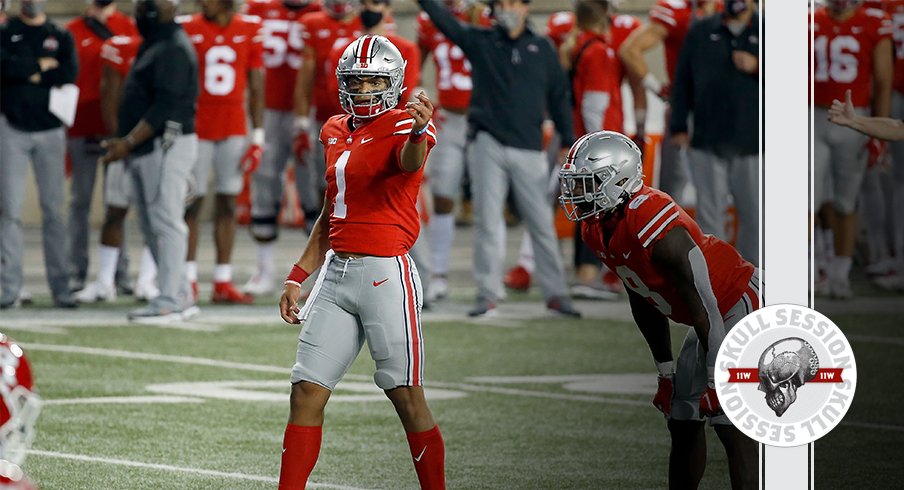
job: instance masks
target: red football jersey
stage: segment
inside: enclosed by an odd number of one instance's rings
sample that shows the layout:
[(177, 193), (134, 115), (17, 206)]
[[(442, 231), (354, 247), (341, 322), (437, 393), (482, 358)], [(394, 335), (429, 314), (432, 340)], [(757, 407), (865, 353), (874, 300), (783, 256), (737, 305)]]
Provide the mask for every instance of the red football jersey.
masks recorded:
[(893, 39), (895, 56), (894, 75), (894, 89), (900, 93), (904, 93), (904, 0), (866, 0), (863, 5), (873, 8), (880, 8), (889, 14), (892, 23), (893, 31), (892, 35)]
[[(710, 0), (697, 0), (698, 10), (696, 15), (693, 11), (693, 4), (688, 0), (658, 0), (649, 12), (650, 21), (661, 25), (667, 30), (667, 35), (664, 41), (666, 60), (666, 67), (669, 79), (673, 79), (677, 65), (679, 54), (692, 20), (697, 16), (704, 16), (702, 7)], [(717, 12), (722, 10), (722, 4), (719, 0), (716, 8)]]
[[(302, 38), (306, 47), (311, 47), (315, 54), (315, 72), (313, 84), (313, 96), (312, 103), (315, 109), (315, 119), (323, 122), (331, 116), (343, 113), (337, 97), (329, 88), (328, 78), (335, 78), (335, 61), (329, 60), (329, 55), (336, 46), (346, 46), (356, 39), (360, 37), (362, 29), (360, 17), (356, 16), (349, 23), (344, 23), (331, 17), (326, 12), (313, 12), (303, 16), (300, 21), (302, 25)], [(330, 66), (334, 67), (333, 72), (329, 71)]]
[(197, 52), (200, 87), (196, 119), (196, 129), (199, 139), (220, 140), (230, 136), (245, 135), (247, 131), (245, 99), (248, 71), (263, 67), (262, 52), (261, 22), (258, 17), (241, 14), (235, 14), (227, 26), (223, 27), (205, 19), (201, 13), (188, 17), (182, 17), (178, 19)]
[(812, 29), (814, 30), (813, 44), (814, 64), (814, 105), (821, 107), (830, 107), (833, 99), (844, 100), (846, 89), (852, 90), (852, 101), (855, 107), (869, 107), (872, 93), (873, 65), (873, 53), (876, 46), (882, 39), (891, 38), (892, 26), (889, 16), (882, 10), (859, 7), (847, 21), (839, 22), (831, 17), (827, 8), (819, 6), (813, 15)]
[[(72, 127), (68, 129), (68, 134), (73, 137), (100, 136), (108, 134), (101, 118), (100, 105), (101, 53), (104, 40), (88, 27), (84, 17), (80, 16), (68, 23), (65, 28), (72, 34), (76, 49), (79, 65), (78, 75), (76, 83), (80, 91), (75, 121)], [(106, 26), (115, 36), (130, 36), (139, 34), (131, 18), (118, 11), (114, 11), (107, 21)]]
[[(447, 39), (435, 26), (425, 12), (421, 12), (417, 19), (417, 44), (423, 50), (432, 54), (436, 71), (436, 84), (439, 106), (462, 111), (468, 109), (472, 90), (471, 66), (463, 52), (459, 47)], [(486, 14), (481, 18), (481, 25), (490, 25), (490, 21)], [(465, 15), (459, 14), (460, 19), (465, 20)]]
[[(387, 33), (383, 35), (398, 48), (406, 62), (403, 89), (397, 108), (402, 109), (407, 101), (411, 99), (413, 91), (419, 84), (421, 63), (419, 50), (414, 43), (396, 35)], [(331, 99), (335, 101), (335, 106), (332, 110), (339, 114), (344, 113), (339, 101), (338, 80), (335, 74), (339, 60), (344, 50), (355, 40), (342, 44), (337, 44), (331, 51), (327, 59), (327, 73), (333, 74), (325, 79)]]
[[(610, 33), (606, 36), (605, 40), (616, 52), (618, 49), (631, 32), (641, 26), (641, 22), (636, 17), (625, 14), (620, 14), (610, 17)], [(560, 48), (569, 34), (575, 27), (575, 14), (570, 11), (563, 11), (554, 13), (548, 18), (547, 25), (547, 36), (552, 40), (555, 45), (556, 49)]]
[(618, 214), (608, 220), (585, 220), (581, 222), (582, 238), (604, 263), (622, 279), (626, 286), (644, 298), (666, 316), (676, 322), (690, 325), (692, 321), (690, 314), (679, 290), (672, 286), (668, 274), (657, 267), (652, 260), (652, 246), (672, 229), (678, 227), (685, 228), (704, 255), (708, 269), (711, 285), (721, 313), (725, 315), (742, 297), (754, 272), (754, 266), (743, 259), (731, 245), (712, 236), (703, 234), (699, 227), (669, 195), (645, 185)]
[(244, 10), (247, 14), (258, 16), (262, 23), (261, 33), (263, 37), (263, 61), (265, 69), (265, 108), (278, 111), (289, 111), (293, 110), (296, 77), (302, 62), (301, 51), (303, 47), (302, 28), (299, 20), (305, 14), (318, 11), (322, 8), (318, 2), (313, 2), (301, 9), (290, 9), (284, 6), (281, 0), (251, 0), (244, 5)]
[(116, 36), (105, 41), (102, 47), (101, 54), (101, 65), (111, 67), (124, 79), (128, 73), (135, 58), (142, 41), (141, 36), (136, 35), (132, 36)]
[[(401, 168), (400, 153), (411, 132), (413, 118), (404, 111), (393, 109), (379, 116), (352, 131), (349, 125), (350, 115), (339, 115), (329, 118), (321, 128), (320, 139), (325, 148), (327, 189), (326, 198), (331, 204), (330, 215), (330, 244), (333, 251), (378, 256), (398, 256), (408, 252), (419, 234), (420, 220), (416, 205), (423, 174), (423, 165), (417, 172), (406, 172)], [(435, 144), (435, 128), (430, 121), (427, 133), (427, 154)]]
[[(586, 92), (603, 92), (608, 94), (608, 104), (599, 116), (602, 121), (602, 129), (623, 132), (623, 108), (621, 92), (621, 77), (623, 71), (614, 49), (605, 42), (605, 38), (594, 33), (585, 31), (579, 35), (571, 60), (575, 65), (572, 90), (574, 95), (575, 104), (573, 108), (574, 130), (577, 136), (584, 135), (590, 131), (585, 123), (582, 108), (582, 101)], [(580, 54), (580, 60), (576, 59), (579, 49), (586, 46)], [(591, 125), (596, 131), (600, 121), (597, 121)]]

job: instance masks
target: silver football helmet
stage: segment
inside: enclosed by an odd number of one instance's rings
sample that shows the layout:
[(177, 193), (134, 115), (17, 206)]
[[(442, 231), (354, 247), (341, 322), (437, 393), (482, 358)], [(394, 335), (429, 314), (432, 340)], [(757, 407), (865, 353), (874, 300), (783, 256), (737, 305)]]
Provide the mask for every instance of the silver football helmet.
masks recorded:
[(578, 221), (615, 209), (639, 191), (643, 185), (642, 158), (640, 150), (631, 139), (620, 133), (611, 131), (598, 131), (584, 136), (577, 140), (571, 148), (559, 174), (562, 193), (559, 200), (569, 220)]
[[(398, 49), (385, 36), (365, 35), (352, 42), (345, 50), (340, 58), (336, 72), (338, 81), (340, 104), (346, 112), (357, 118), (369, 118), (377, 116), (396, 107), (399, 102), (403, 90), (404, 74), (406, 63)], [(385, 77), (388, 83), (386, 90), (363, 93), (352, 91), (351, 85), (352, 77)]]

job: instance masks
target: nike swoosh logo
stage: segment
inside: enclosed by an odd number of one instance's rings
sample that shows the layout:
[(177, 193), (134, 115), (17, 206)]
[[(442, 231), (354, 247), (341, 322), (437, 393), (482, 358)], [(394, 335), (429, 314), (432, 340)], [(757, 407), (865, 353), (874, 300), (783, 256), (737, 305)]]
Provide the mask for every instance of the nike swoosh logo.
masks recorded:
[(626, 259), (628, 259), (632, 252), (627, 252), (629, 253), (623, 254), (623, 258)]
[(426, 450), (427, 447), (425, 446), (422, 450), (420, 454), (415, 458), (414, 459), (415, 462), (419, 462), (424, 454)]
[(389, 280), (388, 278), (387, 278), (380, 281), (372, 281), (373, 287), (377, 287)]
[(13, 42), (17, 42), (20, 41), (23, 37), (23, 35), (12, 35), (10, 39), (12, 43)]
[(282, 448), (282, 453), (285, 453), (286, 452), (286, 448)]
[(362, 138), (361, 143), (362, 144), (364, 144), (374, 139), (373, 138), (373, 137), (369, 138)]
[(81, 44), (82, 46), (86, 46), (90, 45), (93, 41), (90, 39), (84, 39)]

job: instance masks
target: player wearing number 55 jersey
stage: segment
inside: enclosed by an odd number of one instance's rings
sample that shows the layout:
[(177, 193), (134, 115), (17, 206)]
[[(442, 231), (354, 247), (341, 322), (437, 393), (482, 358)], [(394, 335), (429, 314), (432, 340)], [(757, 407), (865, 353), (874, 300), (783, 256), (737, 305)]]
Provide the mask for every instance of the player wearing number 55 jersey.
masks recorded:
[[(233, 0), (201, 0), (201, 13), (180, 20), (198, 55), (201, 93), (199, 97), (196, 123), (199, 139), (198, 161), (194, 169), (195, 185), (193, 199), (186, 209), (186, 221), (189, 227), (189, 245), (187, 261), (187, 275), (197, 296), (197, 265), (195, 261), (198, 237), (198, 215), (207, 187), (210, 170), (214, 166), (216, 199), (214, 236), (216, 248), (213, 301), (228, 303), (251, 303), (252, 296), (238, 292), (232, 284), (231, 255), (235, 231), (235, 198), (242, 189), (242, 172), (253, 172), (260, 163), (264, 141), (263, 118), (263, 91), (261, 22), (259, 18), (235, 13)], [(250, 89), (247, 101), (254, 129), (250, 143), (246, 138), (245, 85)]]
[[(357, 356), (365, 340), (376, 365), (374, 380), (393, 403), (404, 427), (421, 488), (444, 489), (444, 442), (425, 400), (423, 389), (424, 353), (420, 319), (423, 295), (417, 269), (408, 254), (419, 233), (419, 222), (416, 201), (428, 152), (435, 144), (435, 128), (430, 121), (434, 106), (421, 91), (403, 110), (395, 109), (403, 91), (406, 60), (386, 37), (369, 35), (358, 38), (343, 51), (336, 71), (341, 106), (347, 114), (333, 116), (324, 123), (319, 137), (325, 149), (327, 190), (321, 214), (314, 225), (304, 252), (288, 276), (280, 303), (281, 316), (287, 323), (303, 323), (291, 378), (290, 418), (285, 432), (279, 488), (303, 488), (319, 456), (325, 405), (332, 391)], [(303, 281), (317, 268), (321, 268), (313, 289), (301, 312), (297, 306)]]
[(882, 117), (889, 116), (893, 71), (893, 57), (891, 41), (892, 25), (888, 15), (881, 10), (861, 7), (859, 0), (828, 0), (825, 5), (817, 8), (812, 17), (814, 66), (815, 144), (814, 150), (815, 192), (814, 203), (820, 214), (815, 235), (817, 267), (825, 274), (825, 281), (817, 281), (817, 294), (825, 294), (840, 298), (852, 297), (849, 275), (857, 234), (856, 208), (867, 165), (864, 146), (870, 150), (870, 161), (875, 164), (884, 152), (884, 144), (848, 129), (831, 125), (828, 121), (828, 111), (833, 99), (844, 100), (845, 91), (849, 89), (853, 92), (853, 104), (859, 113)]
[[(727, 451), (732, 488), (756, 488), (757, 445), (732, 425), (722, 412), (713, 385), (713, 373), (717, 352), (728, 329), (760, 305), (759, 279), (754, 266), (744, 260), (732, 246), (712, 236), (703, 234), (698, 226), (666, 193), (642, 185), (642, 156), (636, 144), (619, 132), (599, 131), (583, 136), (572, 147), (560, 172), (562, 191), (560, 201), (569, 219), (581, 222), (582, 238), (604, 263), (622, 279), (628, 292), (633, 317), (649, 345), (660, 376), (658, 392), (652, 402), (666, 415), (672, 442), (669, 476), (671, 488), (696, 488), (702, 476), (706, 458), (704, 417), (708, 417)], [(669, 319), (690, 326), (674, 369), (669, 330)]]

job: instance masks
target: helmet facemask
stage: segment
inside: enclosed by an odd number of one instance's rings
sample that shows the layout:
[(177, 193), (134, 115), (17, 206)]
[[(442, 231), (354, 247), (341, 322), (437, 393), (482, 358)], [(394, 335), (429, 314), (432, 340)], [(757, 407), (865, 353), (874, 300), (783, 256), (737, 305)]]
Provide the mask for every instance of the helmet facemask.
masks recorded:
[[(357, 118), (369, 118), (377, 116), (395, 107), (398, 103), (398, 94), (392, 90), (391, 76), (345, 73), (338, 76), (341, 105), (347, 112)], [(383, 89), (363, 91), (363, 84), (369, 80), (372, 84), (375, 79), (383, 81)]]

